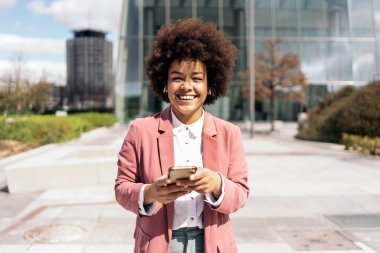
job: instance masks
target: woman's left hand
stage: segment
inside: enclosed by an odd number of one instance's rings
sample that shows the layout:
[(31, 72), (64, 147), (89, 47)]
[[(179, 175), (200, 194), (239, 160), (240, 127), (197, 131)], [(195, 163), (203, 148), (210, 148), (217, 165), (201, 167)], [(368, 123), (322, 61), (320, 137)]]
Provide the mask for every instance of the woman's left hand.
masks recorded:
[(179, 180), (177, 181), (177, 185), (184, 186), (188, 186), (188, 190), (196, 191), (197, 192), (203, 195), (205, 194), (212, 193), (216, 199), (219, 198), (222, 192), (222, 181), (221, 176), (217, 173), (207, 168), (203, 168), (201, 169), (200, 169), (195, 173), (190, 176), (189, 180)]

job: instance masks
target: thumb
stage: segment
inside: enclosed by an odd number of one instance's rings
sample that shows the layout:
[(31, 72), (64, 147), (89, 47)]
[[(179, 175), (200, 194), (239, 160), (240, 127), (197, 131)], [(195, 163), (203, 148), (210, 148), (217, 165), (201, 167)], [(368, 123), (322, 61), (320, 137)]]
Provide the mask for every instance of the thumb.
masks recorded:
[(190, 180), (193, 181), (193, 180), (197, 180), (203, 177), (203, 170), (198, 170), (198, 171), (190, 176)]
[(158, 186), (166, 186), (167, 184), (167, 175), (163, 175), (163, 176), (158, 177), (155, 181)]

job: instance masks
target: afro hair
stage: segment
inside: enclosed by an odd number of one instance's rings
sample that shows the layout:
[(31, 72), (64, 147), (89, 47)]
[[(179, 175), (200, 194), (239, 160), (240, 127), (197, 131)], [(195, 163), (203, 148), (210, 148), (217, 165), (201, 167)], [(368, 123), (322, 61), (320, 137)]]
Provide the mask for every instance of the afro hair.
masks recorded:
[(167, 84), (168, 72), (171, 63), (175, 60), (186, 60), (201, 61), (206, 65), (208, 89), (210, 93), (205, 100), (205, 104), (212, 104), (219, 98), (225, 96), (228, 90), (237, 56), (237, 49), (223, 32), (217, 30), (216, 24), (206, 23), (199, 19), (187, 19), (183, 20), (179, 20), (172, 24), (165, 25), (161, 27), (153, 43), (152, 52), (146, 63), (146, 70), (150, 83), (152, 89), (157, 98), (169, 103), (168, 94), (163, 92), (164, 88)]

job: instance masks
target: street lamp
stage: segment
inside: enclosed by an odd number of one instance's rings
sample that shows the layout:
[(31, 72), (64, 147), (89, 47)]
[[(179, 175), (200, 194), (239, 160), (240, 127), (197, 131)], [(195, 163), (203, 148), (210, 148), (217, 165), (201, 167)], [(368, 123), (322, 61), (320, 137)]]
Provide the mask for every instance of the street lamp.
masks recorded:
[(249, 65), (248, 63), (249, 69), (249, 88), (250, 86), (249, 93), (249, 107), (250, 123), (250, 127), (249, 131), (250, 135), (250, 138), (253, 138), (254, 134), (255, 109), (255, 40), (254, 27), (255, 29), (254, 20), (254, 10), (255, 0), (250, 0), (252, 1), (248, 1), (248, 51), (249, 58), (248, 56)]

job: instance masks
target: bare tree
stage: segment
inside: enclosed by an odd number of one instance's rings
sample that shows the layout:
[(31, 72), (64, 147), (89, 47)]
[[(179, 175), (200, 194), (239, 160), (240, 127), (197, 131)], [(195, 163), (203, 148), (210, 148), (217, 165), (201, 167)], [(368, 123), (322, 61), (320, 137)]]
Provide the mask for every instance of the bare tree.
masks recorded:
[(43, 76), (37, 83), (33, 83), (28, 79), (26, 74), (27, 70), (26, 65), (26, 61), (22, 52), (17, 52), (12, 55), (11, 61), (12, 63), (12, 68), (5, 76), (6, 87), (0, 91), (0, 109), (3, 113), (4, 117), (7, 117), (8, 111), (13, 111), (20, 114), (29, 110), (34, 106), (38, 114), (41, 113), (45, 110), (45, 105), (51, 93), (51, 87)]
[[(264, 42), (265, 47), (265, 51), (256, 55), (255, 82), (255, 95), (256, 101), (262, 101), (269, 96), (270, 101), (271, 131), (275, 130), (274, 122), (276, 119), (276, 101), (278, 96), (288, 100), (296, 100), (304, 104), (306, 103), (304, 95), (304, 90), (307, 85), (306, 77), (302, 71), (301, 71), (299, 58), (295, 53), (289, 53), (283, 54), (280, 47), (281, 39), (277, 38), (275, 39), (271, 39)], [(244, 82), (242, 89), (244, 95), (249, 96), (249, 89), (248, 82)], [(240, 76), (243, 80), (248, 80), (249, 77), (247, 73), (241, 73)]]
[[(239, 78), (243, 81), (243, 83), (241, 87), (242, 94), (242, 98), (247, 101), (249, 100), (250, 93), (249, 80), (249, 72), (247, 71), (243, 71), (245, 72), (241, 72), (238, 74)], [(263, 102), (270, 94), (270, 92), (263, 84), (256, 81), (255, 84), (255, 93), (254, 97), (256, 102)]]
[(0, 112), (2, 112), (4, 118), (6, 118), (8, 114), (9, 107), (8, 98), (8, 91), (4, 89), (5, 90), (0, 90)]
[(36, 113), (40, 114), (44, 112), (45, 110), (46, 102), (48, 101), (51, 94), (52, 87), (51, 86), (47, 81), (47, 80), (43, 78), (38, 82), (33, 84), (30, 88), (30, 93), (31, 103)]
[(7, 80), (8, 84), (8, 97), (7, 101), (9, 105), (10, 109), (12, 109), (18, 114), (20, 114), (28, 109), (29, 103), (30, 102), (29, 89), (30, 83), (26, 76), (26, 61), (23, 52), (16, 52), (11, 56), (12, 67), (11, 72), (7, 74), (8, 76)]

